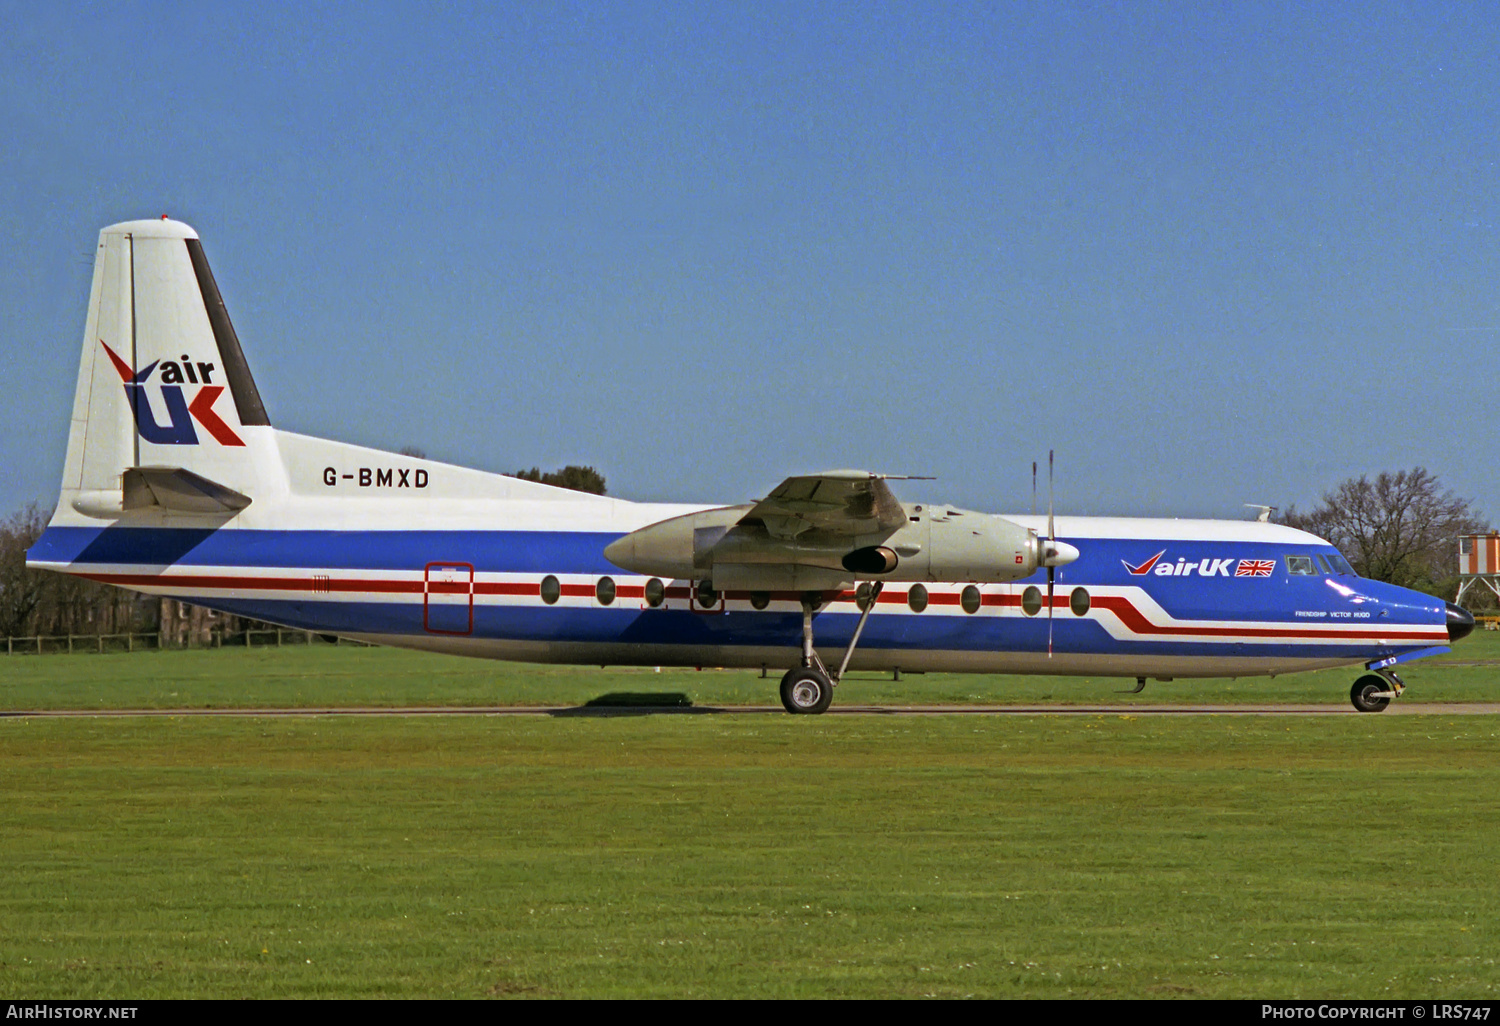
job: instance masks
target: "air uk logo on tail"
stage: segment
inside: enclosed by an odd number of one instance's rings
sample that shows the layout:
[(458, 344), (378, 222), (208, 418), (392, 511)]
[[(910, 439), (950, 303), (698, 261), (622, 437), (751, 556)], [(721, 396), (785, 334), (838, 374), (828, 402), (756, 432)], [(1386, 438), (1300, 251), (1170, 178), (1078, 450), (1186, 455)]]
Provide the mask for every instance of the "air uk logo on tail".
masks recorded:
[[(156, 361), (136, 372), (101, 339), (101, 344), (121, 377), (139, 433), (148, 443), (168, 445), (199, 445), (195, 420), (222, 446), (244, 446), (244, 442), (213, 410), (214, 403), (224, 391), (224, 386), (213, 384), (211, 378), (216, 368), (214, 364), (201, 361), (195, 364), (184, 355), (180, 361)], [(160, 390), (168, 421), (166, 425), (159, 424), (146, 393), (146, 384), (160, 363), (162, 370)], [(183, 395), (183, 383), (198, 385), (198, 390), (190, 401)]]

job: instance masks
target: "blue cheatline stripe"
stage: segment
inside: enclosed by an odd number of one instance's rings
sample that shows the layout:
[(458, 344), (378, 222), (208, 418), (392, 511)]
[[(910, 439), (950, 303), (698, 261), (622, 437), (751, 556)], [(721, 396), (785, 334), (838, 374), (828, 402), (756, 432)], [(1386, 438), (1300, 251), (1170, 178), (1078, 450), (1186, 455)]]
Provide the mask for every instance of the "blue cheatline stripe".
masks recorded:
[[(50, 527), (29, 553), (30, 559), (85, 567), (92, 565), (335, 569), (412, 572), (437, 559), (472, 563), (478, 573), (618, 575), (625, 573), (604, 559), (601, 550), (618, 536), (614, 533), (549, 531), (284, 531), (118, 527)], [(1155, 602), (1181, 622), (1246, 620), (1301, 625), (1293, 611), (1348, 606), (1321, 577), (1261, 579), (1136, 577), (1126, 574), (1117, 555), (1159, 544), (1095, 538), (1087, 542), (1091, 555), (1058, 573), (1059, 591), (1065, 595), (1071, 587), (1123, 583), (1147, 587)], [(520, 606), (477, 606), (475, 634), (516, 639), (634, 640), (624, 625), (639, 621), (653, 643), (700, 643), (691, 639), (708, 631), (704, 644), (788, 644), (774, 614), (733, 614), (719, 621), (734, 628), (716, 635), (715, 618), (674, 618), (669, 611), (579, 610), (578, 634), (556, 635), (563, 609)], [(924, 616), (874, 617), (872, 642), (885, 647), (928, 647), (961, 650), (1045, 650), (1046, 620), (941, 615), (934, 610)], [(312, 629), (422, 632), (420, 604), (301, 603), (292, 599), (254, 599), (238, 609), (217, 598), (203, 604)], [(1060, 617), (1056, 623), (1071, 650), (1080, 652), (1197, 653), (1342, 656), (1360, 649), (1306, 640), (1270, 646), (1224, 642), (1114, 640), (1096, 622)], [(1424, 595), (1372, 581), (1348, 578), (1372, 604), (1359, 607), (1367, 619), (1339, 621), (1353, 627), (1373, 626), (1375, 609), (1403, 624), (1445, 622), (1442, 604)], [(1214, 552), (1272, 556), (1279, 547), (1237, 543), (1173, 543), (1188, 556)], [(855, 613), (824, 613), (819, 644), (828, 628), (851, 631)], [(339, 610), (363, 609), (389, 626), (360, 626)], [(1381, 646), (1372, 642), (1364, 651), (1383, 656), (1414, 645)], [(755, 635), (770, 629), (777, 640), (760, 642)], [(1079, 571), (1087, 563), (1097, 577)]]
[[(495, 606), (475, 605), (472, 637), (502, 640), (736, 647), (741, 646), (799, 648), (802, 617), (798, 613), (737, 611), (711, 617), (684, 610), (643, 610), (634, 608)], [(870, 617), (860, 647), (897, 650), (1006, 651), (1039, 653), (1047, 651), (1046, 620), (925, 614)], [(230, 613), (315, 631), (426, 636), (421, 603), (325, 602), (239, 598), (192, 599)], [(1091, 619), (1056, 622), (1055, 647), (1068, 653), (1149, 656), (1192, 655), (1196, 656), (1342, 659), (1355, 662), (1378, 650), (1375, 645), (1343, 646), (1312, 641), (1256, 645), (1228, 643), (1118, 641)], [(815, 620), (819, 649), (836, 651), (846, 647), (858, 620), (858, 613), (823, 612)], [(1394, 653), (1407, 646), (1385, 646), (1378, 651)], [(451, 606), (443, 615), (454, 616)]]
[(254, 568), (337, 568), (367, 570), (418, 570), (435, 559), (473, 563), (477, 572), (616, 574), (623, 572), (603, 558), (603, 548), (620, 536), (616, 533), (493, 531), (286, 531), (110, 527), (102, 528), (49, 527), (27, 555), (31, 560), (80, 564), (122, 564), (152, 566), (240, 566)]

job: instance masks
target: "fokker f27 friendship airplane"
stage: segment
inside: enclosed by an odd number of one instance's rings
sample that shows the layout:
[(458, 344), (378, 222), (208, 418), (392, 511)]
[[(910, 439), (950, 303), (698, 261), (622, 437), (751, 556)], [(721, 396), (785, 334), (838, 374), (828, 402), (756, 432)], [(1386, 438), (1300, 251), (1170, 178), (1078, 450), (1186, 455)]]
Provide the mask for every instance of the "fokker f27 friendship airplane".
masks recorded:
[[(715, 508), (633, 503), (273, 429), (196, 234), (185, 224), (164, 219), (116, 224), (100, 233), (59, 505), (27, 564), (302, 629), (405, 647), (513, 660), (587, 664), (791, 666), (780, 684), (784, 707), (797, 714), (825, 711), (838, 681), (849, 669), (1077, 674), (1147, 678), (1255, 676), (1346, 665), (1364, 666), (1351, 697), (1361, 711), (1378, 711), (1403, 690), (1393, 665), (1435, 653), (1473, 628), (1463, 609), (1426, 595), (1358, 577), (1332, 545), (1314, 536), (1270, 523), (991, 515), (939, 505), (902, 504), (880, 474), (846, 470), (790, 477), (758, 502)], [(841, 654), (833, 669), (821, 659), (814, 638)]]

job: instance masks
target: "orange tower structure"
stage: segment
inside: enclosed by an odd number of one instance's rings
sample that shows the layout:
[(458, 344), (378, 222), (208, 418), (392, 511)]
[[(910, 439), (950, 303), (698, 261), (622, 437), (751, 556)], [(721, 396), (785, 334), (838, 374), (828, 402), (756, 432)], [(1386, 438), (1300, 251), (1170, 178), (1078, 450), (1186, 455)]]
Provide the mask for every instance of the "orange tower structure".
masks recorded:
[(1491, 532), (1487, 534), (1465, 535), (1459, 537), (1459, 562), (1460, 584), (1455, 602), (1461, 604), (1463, 597), (1475, 583), (1482, 582), (1500, 597), (1500, 532)]

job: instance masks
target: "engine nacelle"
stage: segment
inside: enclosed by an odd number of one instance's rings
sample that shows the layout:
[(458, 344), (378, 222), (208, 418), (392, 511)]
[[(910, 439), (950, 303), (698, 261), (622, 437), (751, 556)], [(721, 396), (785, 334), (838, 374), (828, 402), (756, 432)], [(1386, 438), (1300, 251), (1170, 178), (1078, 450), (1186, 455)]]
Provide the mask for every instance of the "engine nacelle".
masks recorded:
[(604, 549), (606, 558), (629, 571), (668, 579), (709, 579), (720, 590), (826, 590), (845, 587), (857, 580), (1002, 582), (1030, 576), (1041, 566), (1066, 564), (1077, 557), (1077, 550), (1065, 543), (1040, 540), (1035, 532), (1003, 517), (945, 507), (918, 506), (907, 507), (907, 522), (893, 533), (861, 535), (809, 530), (793, 538), (775, 537), (759, 522), (741, 523), (751, 506), (722, 507), (665, 520), (622, 537)]

